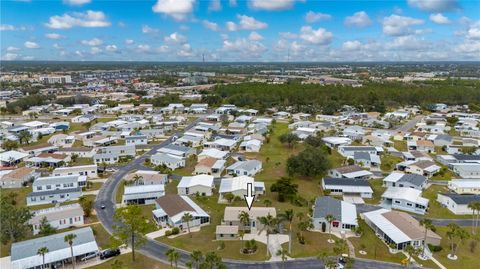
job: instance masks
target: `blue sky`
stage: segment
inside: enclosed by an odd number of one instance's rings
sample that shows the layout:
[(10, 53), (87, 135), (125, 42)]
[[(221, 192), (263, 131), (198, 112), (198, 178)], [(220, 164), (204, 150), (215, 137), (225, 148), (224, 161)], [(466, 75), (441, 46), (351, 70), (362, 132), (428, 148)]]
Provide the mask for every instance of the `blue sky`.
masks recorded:
[(201, 61), (204, 54), (206, 61), (308, 61), (380, 61), (433, 60), (480, 60), (480, 0), (407, 0), (397, 1), (255, 0), (202, 0), (165, 0), (135, 1), (69, 0), (51, 1), (1, 0), (1, 60), (86, 60)]

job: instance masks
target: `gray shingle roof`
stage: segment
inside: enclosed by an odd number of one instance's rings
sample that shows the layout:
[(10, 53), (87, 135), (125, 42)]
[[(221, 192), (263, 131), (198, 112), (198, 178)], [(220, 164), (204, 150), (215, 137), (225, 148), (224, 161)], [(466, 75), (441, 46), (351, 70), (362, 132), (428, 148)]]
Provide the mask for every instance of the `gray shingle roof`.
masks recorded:
[(480, 195), (464, 194), (443, 193), (442, 193), (438, 193), (440, 194), (451, 198), (455, 203), (460, 204), (468, 204), (473, 201), (480, 201)]
[(480, 155), (474, 155), (458, 154), (453, 154), (454, 158), (460, 161), (475, 160), (480, 160)]
[(368, 181), (367, 180), (359, 179), (339, 178), (324, 178), (324, 184), (327, 185), (334, 185), (353, 186), (370, 186)]
[(315, 206), (313, 214), (314, 219), (315, 218), (324, 218), (328, 215), (330, 215), (334, 216), (336, 220), (341, 220), (341, 201), (328, 196), (324, 196), (326, 197), (320, 197), (316, 198), (315, 202)]
[(398, 182), (408, 182), (416, 186), (420, 186), (424, 184), (427, 179), (424, 176), (416, 174), (405, 174), (400, 178)]

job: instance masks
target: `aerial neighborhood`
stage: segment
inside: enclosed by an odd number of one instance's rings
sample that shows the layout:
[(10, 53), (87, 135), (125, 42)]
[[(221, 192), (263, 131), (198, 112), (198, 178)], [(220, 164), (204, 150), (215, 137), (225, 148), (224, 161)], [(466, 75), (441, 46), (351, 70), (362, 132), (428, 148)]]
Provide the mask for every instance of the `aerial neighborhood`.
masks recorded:
[[(133, 73), (125, 77), (106, 71), (79, 71), (64, 83), (40, 83), (36, 90), (55, 92), (56, 96), (21, 91), (8, 97), (1, 116), (0, 188), (1, 194), (2, 268), (110, 268), (139, 268), (138, 263), (160, 263), (167, 268), (180, 266), (190, 268), (213, 259), (216, 265), (208, 268), (238, 268), (239, 264), (257, 261), (281, 268), (302, 268), (301, 261), (312, 262), (304, 268), (330, 268), (387, 268), (384, 266), (422, 268), (477, 268), (479, 255), (480, 175), (480, 110), (478, 104), (452, 102), (394, 102), (377, 104), (378, 98), (372, 98), (368, 106), (351, 99), (315, 106), (306, 99), (299, 99), (298, 106), (285, 96), (280, 102), (274, 91), (284, 83), (235, 83), (215, 86), (199, 85), (163, 87), (157, 82), (149, 82), (150, 73)], [(354, 97), (363, 100), (356, 92), (363, 88), (342, 85)], [(196, 76), (227, 79), (215, 73), (198, 72)], [(314, 89), (300, 83), (293, 86), (302, 89)], [(260, 93), (258, 99), (251, 98), (250, 91)], [(32, 95), (42, 100), (29, 100)], [(174, 77), (184, 77), (179, 71)]]

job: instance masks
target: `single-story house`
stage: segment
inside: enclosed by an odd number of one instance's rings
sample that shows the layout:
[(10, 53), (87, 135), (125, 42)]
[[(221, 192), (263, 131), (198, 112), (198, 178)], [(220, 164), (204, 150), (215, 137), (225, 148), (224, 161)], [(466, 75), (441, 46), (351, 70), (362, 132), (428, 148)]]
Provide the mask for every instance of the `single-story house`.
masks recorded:
[(359, 151), (361, 152), (355, 152), (353, 156), (354, 163), (360, 166), (369, 168), (376, 167), (380, 167), (381, 163), (380, 155), (372, 154), (365, 152)]
[(238, 161), (235, 163), (226, 168), (227, 173), (230, 175), (234, 175), (241, 176), (239, 175), (249, 176), (253, 176), (262, 170), (262, 162), (257, 160), (248, 160), (244, 161)]
[(206, 157), (199, 161), (195, 167), (194, 173), (198, 175), (200, 174), (204, 174), (211, 175), (215, 177), (220, 177), (225, 168), (226, 161), (224, 160), (219, 160), (215, 158), (210, 157)]
[[(13, 243), (11, 247), (11, 269), (40, 268), (43, 266), (43, 258), (47, 267), (55, 266), (57, 268), (61, 268), (68, 264), (71, 257), (71, 249), (73, 249), (74, 259), (79, 263), (80, 259), (88, 255), (98, 253), (99, 249), (97, 244), (91, 227), (86, 227), (84, 228), (78, 229), (51, 235)], [(71, 247), (64, 239), (67, 234), (73, 234), (76, 236)], [(49, 250), (44, 257), (38, 255), (37, 250), (45, 246)]]
[[(263, 217), (270, 215), (275, 218), (277, 216), (275, 207), (251, 207), (250, 210), (246, 207), (232, 207), (228, 206), (225, 207), (223, 219), (220, 226), (231, 226), (238, 227), (237, 231), (238, 233), (238, 229), (250, 231), (250, 233), (254, 234), (258, 231), (263, 229), (263, 225), (258, 221), (258, 218)], [(245, 224), (241, 223), (239, 216), (243, 212), (247, 212), (249, 216), (249, 223)], [(217, 238), (228, 239), (228, 235), (233, 231), (228, 229), (226, 234), (219, 233), (223, 230), (217, 230), (216, 236)]]
[(157, 199), (155, 202), (156, 209), (152, 211), (153, 217), (158, 225), (165, 226), (177, 227), (183, 230), (187, 228), (187, 224), (181, 218), (187, 213), (192, 214), (193, 220), (189, 222), (189, 228), (198, 227), (210, 224), (210, 216), (192, 200), (187, 196), (172, 194), (168, 194)]
[(328, 231), (329, 222), (326, 219), (329, 214), (335, 218), (332, 223), (331, 230), (335, 232), (345, 231), (349, 231), (353, 229), (358, 226), (356, 205), (327, 196), (316, 198), (313, 208), (312, 223), (313, 221), (314, 230), (321, 231)]
[[(421, 248), (424, 244), (425, 228), (419, 224), (419, 222), (407, 213), (398, 211), (393, 211), (386, 209), (379, 209), (377, 210), (364, 213), (363, 214), (365, 221), (373, 230), (377, 236), (384, 240), (388, 244), (394, 244), (396, 249), (400, 250), (404, 249), (407, 245), (411, 245), (416, 248)], [(430, 230), (428, 230), (426, 243), (437, 246), (440, 245), (441, 237)]]
[(342, 195), (346, 194), (349, 195), (358, 196), (362, 198), (372, 198), (373, 192), (372, 188), (370, 186), (368, 181), (363, 179), (336, 178), (323, 178), (322, 181), (322, 186), (323, 190), (329, 190), (331, 195)]
[(241, 151), (248, 152), (259, 152), (262, 145), (262, 140), (252, 139), (250, 140), (242, 141), (239, 146), (239, 150)]
[(341, 146), (348, 145), (349, 145), (353, 142), (352, 141), (350, 138), (344, 137), (323, 137), (322, 140), (327, 146), (333, 149), (333, 148), (337, 148)]
[(168, 154), (164, 153), (157, 153), (157, 154), (151, 156), (151, 163), (157, 166), (160, 165), (164, 165), (173, 170), (179, 168), (184, 167), (185, 165), (185, 159), (182, 157), (175, 155)]
[(214, 187), (214, 177), (211, 175), (196, 175), (194, 176), (183, 176), (178, 185), (177, 186), (177, 193), (180, 195), (187, 195), (198, 194), (202, 196), (212, 196), (212, 191)]
[(229, 153), (230, 152), (224, 151), (222, 151), (214, 148), (210, 148), (208, 149), (204, 149), (198, 156), (198, 161), (200, 161), (205, 158), (209, 157), (217, 159), (226, 159)]
[(388, 209), (397, 209), (419, 214), (425, 214), (428, 207), (429, 201), (428, 199), (421, 197), (422, 191), (417, 189), (412, 188), (390, 187), (382, 194), (382, 201), (381, 206)]
[(190, 156), (195, 154), (195, 149), (189, 147), (178, 145), (173, 144), (169, 144), (169, 145), (163, 147), (159, 149), (158, 150), (159, 153), (163, 153), (171, 155), (180, 156), (178, 157), (186, 158)]
[[(124, 179), (124, 180), (129, 182), (134, 181), (136, 180), (135, 185), (150, 185), (163, 184), (167, 184), (168, 182), (168, 175), (166, 174), (160, 174), (160, 173), (156, 171), (144, 170), (139, 170), (134, 172), (127, 175)], [(139, 179), (136, 179), (138, 175)]]
[(36, 179), (32, 184), (32, 192), (28, 194), (26, 198), (27, 202), (27, 206), (63, 202), (73, 200), (77, 200), (82, 194), (81, 185), (86, 183), (86, 176), (70, 175), (72, 176), (61, 176), (41, 177)]
[(354, 154), (358, 152), (363, 152), (374, 155), (380, 155), (384, 151), (382, 147), (366, 146), (338, 146), (338, 151), (342, 156), (347, 157), (354, 157)]
[(458, 194), (480, 194), (480, 178), (475, 178), (477, 179), (453, 179), (449, 181), (448, 182), (448, 188), (452, 191)]
[(455, 172), (459, 177), (464, 178), (480, 178), (480, 163), (452, 163), (451, 165), (453, 172)]
[(65, 154), (51, 153), (42, 153), (37, 156), (29, 158), (25, 160), (26, 165), (32, 167), (59, 167), (63, 166), (72, 159), (69, 156)]
[(12, 170), (0, 177), (0, 187), (3, 188), (20, 188), (24, 185), (23, 184), (29, 181), (34, 181), (37, 177), (38, 179), (39, 175), (34, 168), (25, 167), (21, 167), (14, 170)]
[(80, 226), (84, 225), (84, 212), (80, 204), (76, 203), (77, 204), (71, 204), (43, 209), (32, 212), (33, 216), (29, 221), (29, 224), (32, 225), (34, 236), (40, 232), (40, 225), (43, 218), (46, 218), (47, 222), (54, 228), (59, 229), (63, 229), (75, 226)]
[(457, 215), (470, 215), (474, 213), (473, 210), (468, 207), (469, 203), (476, 201), (480, 201), (480, 195), (476, 194), (477, 195), (471, 194), (464, 194), (442, 193), (437, 193), (437, 200), (441, 205), (445, 207), (453, 213)]
[(8, 151), (0, 153), (0, 165), (3, 166), (9, 166), (17, 164), (21, 162), (21, 161), (29, 156), (29, 154), (22, 152), (21, 152), (14, 150), (10, 150), (12, 151)]
[(409, 173), (412, 173), (421, 175), (425, 176), (429, 178), (440, 171), (441, 167), (435, 164), (434, 162), (426, 160), (420, 160), (422, 161), (417, 161), (409, 164), (405, 167), (405, 171)]
[(360, 166), (356, 165), (351, 165), (347, 166), (330, 169), (327, 174), (331, 177), (338, 178), (362, 179), (369, 179), (373, 174), (369, 171), (363, 170)]
[(148, 139), (146, 135), (131, 135), (125, 137), (125, 144), (128, 145), (147, 145), (148, 143)]
[(256, 199), (259, 195), (263, 195), (265, 192), (265, 186), (264, 182), (255, 182), (254, 178), (247, 176), (237, 176), (239, 177), (227, 178), (222, 178), (220, 185), (219, 192), (219, 201), (225, 201), (224, 195), (227, 193), (231, 193), (236, 196), (243, 198), (247, 193), (248, 184), (252, 184), (253, 192)]
[(98, 178), (98, 174), (97, 172), (98, 168), (95, 164), (93, 165), (85, 165), (79, 166), (63, 167), (54, 169), (52, 173), (54, 177), (55, 176), (75, 175), (86, 176), (89, 178)]
[(427, 178), (421, 175), (415, 174), (407, 174), (399, 172), (392, 172), (391, 174), (384, 178), (383, 182), (383, 186), (388, 187), (399, 187), (412, 188), (420, 190), (422, 190), (426, 187), (427, 183)]
[(124, 192), (122, 198), (122, 204), (151, 204), (155, 203), (155, 200), (165, 195), (165, 184), (151, 184), (149, 185), (140, 185), (124, 186)]

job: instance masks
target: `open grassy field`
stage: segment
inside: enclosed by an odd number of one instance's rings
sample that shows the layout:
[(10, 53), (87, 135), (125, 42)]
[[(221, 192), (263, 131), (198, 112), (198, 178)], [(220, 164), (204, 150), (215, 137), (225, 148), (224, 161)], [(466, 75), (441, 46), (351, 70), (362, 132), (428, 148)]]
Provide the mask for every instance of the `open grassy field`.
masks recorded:
[(432, 185), (423, 192), (422, 196), (429, 199), (429, 204), (428, 211), (425, 217), (431, 218), (454, 219), (470, 219), (473, 217), (470, 215), (456, 215), (436, 201), (437, 197), (437, 193), (446, 192), (450, 191), (446, 186)]
[(369, 180), (370, 185), (374, 192), (372, 198), (370, 199), (364, 199), (366, 203), (373, 204), (377, 204), (379, 203), (381, 199), (381, 195), (383, 194), (386, 189), (386, 187), (383, 187), (383, 179), (373, 179)]
[(396, 164), (402, 162), (403, 160), (402, 158), (394, 156), (390, 154), (383, 154), (381, 157), (381, 170), (385, 172), (389, 172), (393, 170), (394, 169)]
[[(472, 252), (470, 244), (474, 239), (468, 239), (461, 243), (456, 254), (458, 256), (458, 260), (454, 261), (448, 259), (447, 256), (450, 251), (450, 245), (446, 234), (449, 228), (445, 227), (437, 227), (436, 232), (438, 234), (442, 237), (441, 243), (442, 251), (434, 253), (434, 257), (447, 268), (472, 269), (479, 268), (480, 258), (480, 248), (478, 244), (480, 229), (477, 229), (477, 245)], [(471, 234), (471, 228), (467, 227), (465, 229)]]
[[(305, 244), (300, 244), (298, 240), (296, 235), (293, 235), (292, 246), (292, 250), (291, 257), (297, 258), (302, 257), (315, 257), (322, 253), (326, 253), (330, 255), (334, 255), (333, 248), (335, 244), (330, 244), (326, 241), (329, 239), (329, 235), (325, 233), (306, 231), (308, 232), (304, 232), (304, 236), (306, 240)], [(283, 244), (282, 243), (282, 247), (288, 251), (288, 242)]]
[(108, 260), (108, 261), (102, 263), (88, 268), (95, 269), (111, 269), (113, 268), (112, 264), (116, 261), (119, 261), (121, 264), (121, 268), (138, 268), (159, 269), (166, 269), (171, 268), (170, 265), (165, 264), (160, 262), (156, 260), (143, 255), (139, 253), (136, 253), (136, 260), (132, 262), (131, 253), (126, 253)]

